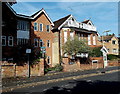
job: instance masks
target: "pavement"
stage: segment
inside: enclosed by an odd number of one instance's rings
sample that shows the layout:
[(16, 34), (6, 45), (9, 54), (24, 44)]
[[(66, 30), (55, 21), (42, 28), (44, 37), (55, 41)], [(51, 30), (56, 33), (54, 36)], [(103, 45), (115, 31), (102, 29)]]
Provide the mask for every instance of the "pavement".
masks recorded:
[(8, 79), (4, 79), (2, 82), (2, 92), (6, 92), (11, 91), (16, 89), (21, 88), (38, 85), (51, 83), (65, 80), (76, 79), (87, 77), (95, 76), (98, 75), (102, 75), (106, 73), (110, 73), (118, 71), (120, 71), (120, 67), (108, 67), (104, 69), (103, 68), (90, 70), (79, 71), (73, 72), (61, 72), (49, 74), (47, 74), (44, 76), (39, 77), (23, 78), (18, 78)]

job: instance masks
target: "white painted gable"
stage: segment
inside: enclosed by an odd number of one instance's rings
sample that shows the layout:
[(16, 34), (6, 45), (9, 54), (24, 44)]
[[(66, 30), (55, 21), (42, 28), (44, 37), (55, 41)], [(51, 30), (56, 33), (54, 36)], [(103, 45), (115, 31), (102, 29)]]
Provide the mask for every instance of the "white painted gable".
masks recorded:
[(79, 24), (73, 16), (71, 15), (65, 22), (63, 27), (75, 27), (79, 28)]

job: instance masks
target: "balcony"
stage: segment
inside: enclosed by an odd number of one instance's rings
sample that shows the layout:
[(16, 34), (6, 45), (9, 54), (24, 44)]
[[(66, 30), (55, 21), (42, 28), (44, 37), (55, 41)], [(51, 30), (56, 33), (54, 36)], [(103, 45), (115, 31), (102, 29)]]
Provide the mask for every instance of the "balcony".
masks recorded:
[(95, 26), (87, 25), (89, 24), (80, 23), (79, 26), (81, 28), (88, 30), (96, 31), (97, 30)]

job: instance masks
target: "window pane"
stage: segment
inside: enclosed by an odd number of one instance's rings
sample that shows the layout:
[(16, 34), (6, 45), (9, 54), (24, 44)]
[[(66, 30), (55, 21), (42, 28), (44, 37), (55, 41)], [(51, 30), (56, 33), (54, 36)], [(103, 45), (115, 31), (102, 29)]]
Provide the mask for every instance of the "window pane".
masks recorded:
[(8, 46), (13, 46), (13, 38), (14, 37), (10, 36), (8, 38)]
[(43, 24), (40, 24), (40, 31), (43, 31)]
[(47, 32), (50, 32), (50, 26), (48, 25), (46, 26)]
[(6, 36), (2, 36), (2, 46), (6, 46)]
[(34, 30), (35, 30), (39, 29), (37, 27), (37, 23), (34, 23)]
[(40, 47), (44, 46), (43, 45), (43, 41), (41, 39), (40, 41)]
[(47, 47), (50, 47), (50, 40), (48, 40), (47, 43)]
[(37, 47), (38, 47), (38, 39), (34, 39), (34, 46)]

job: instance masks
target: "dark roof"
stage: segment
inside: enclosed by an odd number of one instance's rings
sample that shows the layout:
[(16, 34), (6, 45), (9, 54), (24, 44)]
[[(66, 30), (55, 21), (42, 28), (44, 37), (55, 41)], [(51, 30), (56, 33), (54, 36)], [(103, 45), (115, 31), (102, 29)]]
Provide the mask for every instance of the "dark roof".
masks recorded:
[(54, 29), (58, 29), (58, 27), (64, 23), (71, 15), (67, 15), (69, 16), (66, 16), (56, 21), (54, 21)]
[[(115, 35), (106, 35), (108, 36), (103, 36), (103, 40), (111, 40), (111, 38)], [(102, 35), (101, 38), (102, 40)]]
[(82, 22), (80, 23), (83, 23), (87, 24), (87, 23), (91, 20), (86, 20)]

